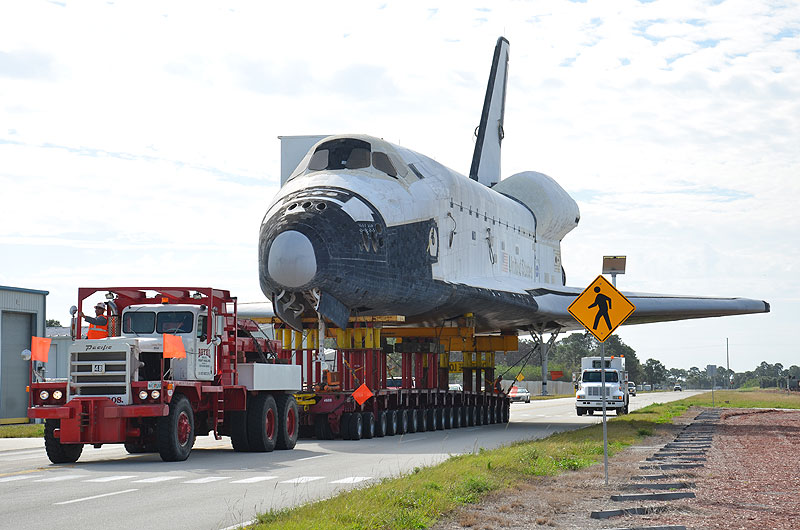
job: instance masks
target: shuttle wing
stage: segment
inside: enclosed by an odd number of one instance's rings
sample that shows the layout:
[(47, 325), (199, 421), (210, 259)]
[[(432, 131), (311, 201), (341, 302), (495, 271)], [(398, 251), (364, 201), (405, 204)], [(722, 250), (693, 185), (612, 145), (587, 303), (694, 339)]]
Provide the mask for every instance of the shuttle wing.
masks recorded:
[[(770, 305), (765, 301), (742, 298), (704, 297), (663, 294), (621, 292), (636, 308), (633, 314), (622, 325), (638, 324), (758, 313), (769, 313)], [(580, 293), (581, 289), (565, 287), (557, 290), (537, 289), (529, 291), (538, 305), (538, 311), (542, 316), (541, 326), (551, 329), (559, 324), (563, 330), (579, 329), (583, 328), (566, 310)]]

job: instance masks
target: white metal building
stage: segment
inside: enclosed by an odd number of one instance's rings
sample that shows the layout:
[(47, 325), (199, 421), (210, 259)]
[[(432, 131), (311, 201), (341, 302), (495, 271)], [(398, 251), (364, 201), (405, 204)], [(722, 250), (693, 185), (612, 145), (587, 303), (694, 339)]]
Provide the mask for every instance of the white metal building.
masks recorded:
[(0, 286), (0, 424), (28, 422), (27, 413), (28, 396), (25, 389), (29, 381), (29, 363), (21, 359), (21, 351), (31, 348), (31, 336), (45, 337), (45, 332), (47, 291)]

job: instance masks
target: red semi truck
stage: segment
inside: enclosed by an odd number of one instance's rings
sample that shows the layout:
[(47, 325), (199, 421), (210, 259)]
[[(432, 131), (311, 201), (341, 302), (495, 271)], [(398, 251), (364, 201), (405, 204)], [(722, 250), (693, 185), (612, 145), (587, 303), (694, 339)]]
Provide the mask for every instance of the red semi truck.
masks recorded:
[[(84, 444), (99, 445), (122, 442), (130, 453), (158, 452), (164, 461), (186, 460), (198, 435), (230, 436), (235, 451), (268, 451), (295, 447), (300, 425), (299, 409), (293, 394), (302, 388), (301, 368), (275, 356), (281, 345), (262, 336), (255, 321), (237, 318), (237, 300), (227, 291), (209, 288), (159, 287), (79, 288), (78, 306), (71, 309), (73, 341), (69, 350), (69, 380), (57, 382), (45, 381), (32, 360), (28, 417), (45, 419), (45, 449), (52, 463), (75, 462), (80, 456)], [(89, 340), (80, 336), (80, 322), (76, 314), (82, 310), (85, 300), (97, 293), (105, 293), (109, 338)], [(164, 334), (180, 337), (186, 355), (180, 358), (164, 356)]]

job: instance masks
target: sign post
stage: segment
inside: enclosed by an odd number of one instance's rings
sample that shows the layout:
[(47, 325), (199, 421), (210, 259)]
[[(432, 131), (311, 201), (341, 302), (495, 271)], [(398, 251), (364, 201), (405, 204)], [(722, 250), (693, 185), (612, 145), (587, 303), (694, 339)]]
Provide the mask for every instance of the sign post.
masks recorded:
[(712, 379), (712, 407), (715, 407), (714, 390), (715, 383), (716, 365), (707, 365), (707, 373)]
[[(603, 436), (605, 484), (608, 485), (607, 423), (605, 371), (606, 367), (604, 342), (635, 310), (635, 306), (600, 274), (568, 307), (569, 313), (601, 342), (601, 397), (603, 416)], [(624, 257), (621, 272), (624, 273)], [(619, 272), (618, 268), (613, 277)]]

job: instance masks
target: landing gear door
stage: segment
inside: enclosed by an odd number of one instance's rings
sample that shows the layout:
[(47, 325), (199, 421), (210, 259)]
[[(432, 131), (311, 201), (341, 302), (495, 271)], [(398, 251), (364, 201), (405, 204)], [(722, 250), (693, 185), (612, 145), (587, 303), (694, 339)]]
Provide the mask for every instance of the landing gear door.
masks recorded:
[(197, 357), (195, 367), (195, 378), (199, 380), (212, 380), (214, 376), (215, 345), (209, 332), (208, 319), (207, 315), (199, 314), (197, 324), (197, 340), (198, 346)]

